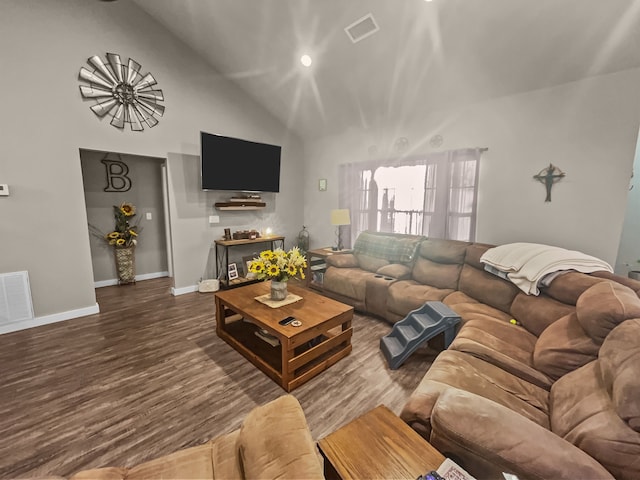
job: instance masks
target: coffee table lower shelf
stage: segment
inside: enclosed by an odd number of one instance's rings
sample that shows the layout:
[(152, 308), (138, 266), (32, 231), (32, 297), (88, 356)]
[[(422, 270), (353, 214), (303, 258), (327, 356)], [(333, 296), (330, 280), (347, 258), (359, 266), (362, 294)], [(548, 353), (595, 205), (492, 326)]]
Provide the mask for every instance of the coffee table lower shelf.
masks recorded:
[(292, 355), (286, 355), (286, 362), (293, 378), (285, 384), (282, 365), (283, 360), (282, 345), (272, 346), (255, 335), (258, 327), (242, 320), (226, 324), (225, 333), (218, 335), (225, 341), (288, 392), (296, 388), (348, 355), (352, 349), (350, 342), (346, 345), (351, 335), (351, 330), (343, 332), (329, 331), (315, 338), (312, 344), (308, 343), (294, 348)]

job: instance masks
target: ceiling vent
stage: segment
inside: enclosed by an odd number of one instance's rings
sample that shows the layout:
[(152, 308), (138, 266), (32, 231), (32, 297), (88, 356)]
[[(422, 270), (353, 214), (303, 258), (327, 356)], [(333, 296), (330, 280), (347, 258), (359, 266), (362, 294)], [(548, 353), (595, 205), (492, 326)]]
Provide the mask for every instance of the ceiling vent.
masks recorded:
[(379, 28), (372, 14), (369, 13), (356, 21), (345, 28), (345, 32), (354, 44), (368, 37), (377, 32)]

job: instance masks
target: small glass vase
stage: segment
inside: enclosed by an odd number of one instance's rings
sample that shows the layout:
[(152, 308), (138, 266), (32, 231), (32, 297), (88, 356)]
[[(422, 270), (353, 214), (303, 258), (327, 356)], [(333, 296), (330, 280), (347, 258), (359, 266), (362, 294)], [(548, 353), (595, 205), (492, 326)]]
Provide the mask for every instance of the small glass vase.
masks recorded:
[(271, 300), (280, 301), (285, 300), (288, 294), (287, 287), (287, 281), (278, 281), (272, 280), (271, 283), (270, 296), (271, 294)]

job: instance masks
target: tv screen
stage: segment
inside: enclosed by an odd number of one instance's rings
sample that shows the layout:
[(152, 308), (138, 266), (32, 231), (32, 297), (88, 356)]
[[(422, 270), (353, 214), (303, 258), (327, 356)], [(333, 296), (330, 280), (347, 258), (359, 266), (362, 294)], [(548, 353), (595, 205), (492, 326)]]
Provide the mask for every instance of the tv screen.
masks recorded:
[(221, 190), (269, 192), (279, 192), (280, 168), (281, 147), (252, 141), (201, 132), (201, 184), (203, 190)]

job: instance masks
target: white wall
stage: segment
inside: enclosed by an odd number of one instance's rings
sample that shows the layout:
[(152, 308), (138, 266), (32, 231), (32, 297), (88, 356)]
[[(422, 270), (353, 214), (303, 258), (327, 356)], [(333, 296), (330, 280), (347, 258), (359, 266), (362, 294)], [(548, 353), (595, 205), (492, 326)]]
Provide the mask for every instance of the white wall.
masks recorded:
[[(337, 207), (338, 189), (337, 168), (339, 164), (367, 160), (369, 146), (377, 145), (380, 157), (396, 155), (392, 147), (396, 138), (403, 136), (409, 139), (411, 146), (407, 154), (433, 151), (428, 142), (433, 135), (442, 135), (444, 140), (441, 150), (469, 147), (488, 147), (480, 166), (478, 218), (476, 241), (497, 244), (519, 241), (546, 243), (583, 251), (614, 264), (621, 231), (640, 115), (640, 70), (636, 69), (588, 79), (547, 89), (490, 100), (451, 111), (431, 112), (416, 111), (412, 117), (399, 122), (388, 122), (367, 130), (353, 129), (339, 136), (324, 138), (305, 145), (306, 173), (305, 224), (309, 226), (313, 246), (333, 244), (333, 230), (329, 224), (329, 209)], [(552, 203), (544, 203), (545, 187), (531, 178), (550, 163), (557, 165), (568, 175), (552, 188)], [(328, 192), (318, 192), (317, 178), (328, 178)]]
[[(11, 197), (0, 197), (0, 237), (1, 241), (0, 272), (29, 271), (36, 317), (63, 319), (95, 310), (95, 298), (79, 152), (80, 148), (166, 158), (169, 152), (191, 156), (199, 154), (199, 130), (283, 145), (282, 193), (278, 194), (272, 216), (280, 218), (279, 232), (290, 236), (299, 230), (302, 220), (302, 186), (290, 179), (299, 179), (302, 171), (300, 143), (279, 122), (234, 86), (200, 61), (195, 55), (135, 6), (127, 2), (106, 2), (79, 0), (2, 0), (0, 4), (0, 57), (3, 61), (0, 89), (3, 93), (3, 113), (0, 119), (2, 138), (2, 156), (0, 162), (0, 182), (10, 184)], [(117, 129), (98, 119), (89, 109), (92, 103), (81, 99), (77, 73), (91, 55), (103, 56), (108, 52), (119, 53), (125, 60), (130, 57), (140, 63), (143, 71), (153, 73), (165, 95), (166, 113), (157, 126), (140, 133)], [(258, 217), (223, 217), (219, 228), (207, 224), (207, 216), (215, 213), (211, 202), (198, 203), (203, 192), (190, 191), (186, 202), (197, 202), (187, 211), (176, 210), (172, 221), (182, 222), (186, 214), (190, 222), (183, 234), (190, 242), (187, 248), (180, 244), (181, 238), (173, 238), (174, 266), (190, 265), (187, 271), (176, 272), (175, 281), (177, 287), (193, 284), (202, 274), (201, 261), (206, 260), (209, 241), (221, 234), (223, 226), (234, 228), (251, 220), (253, 225), (265, 219)]]

